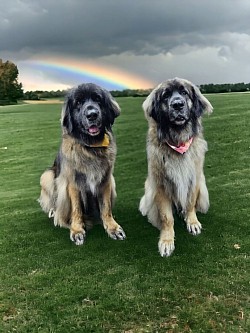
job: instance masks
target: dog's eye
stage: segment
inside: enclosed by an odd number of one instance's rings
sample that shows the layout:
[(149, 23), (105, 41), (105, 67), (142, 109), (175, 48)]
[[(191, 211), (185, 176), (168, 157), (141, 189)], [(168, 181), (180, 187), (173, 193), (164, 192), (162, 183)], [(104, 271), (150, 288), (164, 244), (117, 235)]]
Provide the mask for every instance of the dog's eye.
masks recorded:
[(187, 91), (186, 90), (182, 90), (181, 93), (181, 95), (185, 96), (188, 95)]
[(76, 102), (75, 107), (78, 111), (81, 107), (82, 105), (80, 102)]
[(96, 102), (99, 103), (101, 102), (101, 97), (100, 96), (96, 96)]
[(93, 101), (97, 103), (100, 103), (101, 101), (101, 97), (97, 94), (95, 94), (91, 96)]
[(165, 100), (166, 100), (170, 97), (171, 93), (169, 91), (165, 91), (162, 96), (162, 99)]

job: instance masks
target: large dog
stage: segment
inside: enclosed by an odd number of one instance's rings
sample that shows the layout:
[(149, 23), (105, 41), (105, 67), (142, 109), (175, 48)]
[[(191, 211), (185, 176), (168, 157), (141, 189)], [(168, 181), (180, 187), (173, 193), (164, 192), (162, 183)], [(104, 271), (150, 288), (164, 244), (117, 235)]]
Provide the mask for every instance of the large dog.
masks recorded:
[(112, 207), (116, 194), (113, 171), (116, 154), (116, 145), (111, 128), (115, 119), (120, 113), (119, 105), (106, 90), (94, 84), (89, 83), (80, 85), (69, 92), (62, 110), (61, 118), (62, 134), (62, 140), (59, 152), (52, 167), (43, 173), (40, 180), (41, 190), (39, 201), (42, 208), (49, 216), (54, 218), (54, 225), (70, 228), (70, 239), (77, 245), (82, 245), (85, 239), (87, 227), (92, 225), (93, 219), (100, 218), (106, 231), (111, 238), (122, 240), (126, 237), (122, 228), (114, 219), (112, 215)]
[(143, 104), (143, 108), (149, 125), (147, 141), (148, 175), (145, 184), (145, 193), (140, 202), (140, 210), (143, 216), (147, 216), (150, 222), (161, 231), (158, 246), (161, 256), (168, 256), (174, 251), (174, 219), (172, 210), (173, 206), (184, 216), (188, 231), (194, 235), (200, 234), (202, 227), (196, 216), (196, 211), (207, 212), (209, 205), (209, 198), (203, 171), (204, 157), (207, 150), (207, 142), (203, 139), (201, 117), (205, 113), (211, 113), (213, 109), (209, 101), (203, 96), (198, 88), (187, 80), (177, 78), (166, 81), (160, 84), (152, 91)]

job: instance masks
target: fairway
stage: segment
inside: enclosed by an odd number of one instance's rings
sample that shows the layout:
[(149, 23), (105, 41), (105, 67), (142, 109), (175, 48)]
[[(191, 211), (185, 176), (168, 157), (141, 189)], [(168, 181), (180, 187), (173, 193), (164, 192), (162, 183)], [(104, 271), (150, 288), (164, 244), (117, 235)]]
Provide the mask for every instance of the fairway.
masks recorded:
[(141, 106), (143, 98), (117, 98), (122, 110), (114, 125), (118, 149), (115, 171), (115, 176), (118, 195), (114, 211), (115, 220), (125, 229), (127, 239), (123, 241), (114, 241), (107, 236), (101, 226), (95, 226), (87, 235), (86, 244), (78, 247), (69, 240), (69, 230), (54, 227), (52, 223), (41, 210), (37, 201), (39, 194), (39, 178), (44, 169), (52, 164), (60, 142), (60, 104), (28, 104), (0, 107), (0, 205), (1, 209), (0, 234), (0, 332), (42, 332), (65, 333), (73, 332), (174, 333), (205, 332), (246, 333), (250, 331), (249, 306), (250, 285), (249, 256), (250, 241), (249, 234), (250, 212), (250, 93), (206, 95), (214, 108), (214, 113), (209, 117), (205, 116), (203, 121), (205, 136), (209, 148), (205, 162), (205, 172), (211, 205), (207, 215), (197, 215), (203, 226), (202, 234), (196, 237), (189, 234), (183, 222), (179, 217), (175, 216), (175, 252), (168, 258), (163, 258), (159, 255), (157, 246), (159, 233), (137, 210), (142, 195), (147, 171), (145, 144), (147, 127)]

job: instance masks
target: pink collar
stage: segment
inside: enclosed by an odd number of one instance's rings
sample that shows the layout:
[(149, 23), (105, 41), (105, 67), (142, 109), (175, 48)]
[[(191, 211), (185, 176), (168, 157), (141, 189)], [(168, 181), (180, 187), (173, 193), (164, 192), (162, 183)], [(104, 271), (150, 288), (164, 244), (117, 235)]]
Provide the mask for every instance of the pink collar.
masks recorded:
[(192, 137), (186, 142), (182, 143), (178, 146), (176, 146), (169, 144), (166, 140), (167, 145), (176, 151), (181, 154), (184, 154), (189, 148), (193, 141), (193, 137)]

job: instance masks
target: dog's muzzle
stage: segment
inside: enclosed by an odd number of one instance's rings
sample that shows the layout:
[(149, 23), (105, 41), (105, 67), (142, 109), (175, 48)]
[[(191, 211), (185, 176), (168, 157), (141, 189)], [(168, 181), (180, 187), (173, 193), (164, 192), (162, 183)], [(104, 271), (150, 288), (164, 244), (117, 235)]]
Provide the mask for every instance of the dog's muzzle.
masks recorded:
[(89, 108), (91, 109), (87, 109), (86, 116), (88, 120), (88, 121), (93, 122), (98, 118), (99, 112), (98, 110), (94, 108)]
[(186, 100), (178, 93), (174, 93), (176, 94), (173, 94), (169, 102), (170, 114), (170, 120), (177, 125), (183, 125), (188, 119), (188, 110)]
[(171, 102), (170, 106), (177, 111), (178, 111), (182, 110), (185, 105), (185, 101), (183, 99), (179, 98), (176, 98)]
[(101, 123), (101, 112), (99, 108), (93, 105), (87, 105), (84, 112), (86, 119), (86, 121), (84, 121), (84, 126), (90, 135), (94, 136), (99, 134), (100, 133)]

